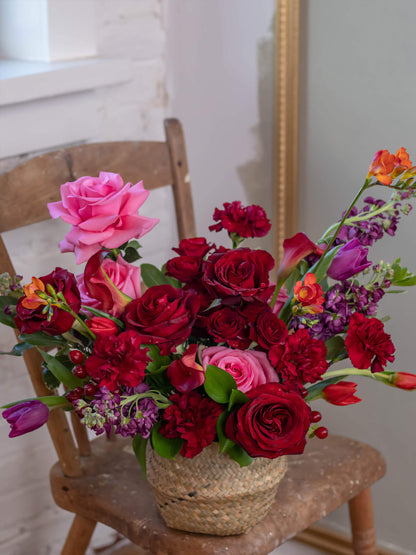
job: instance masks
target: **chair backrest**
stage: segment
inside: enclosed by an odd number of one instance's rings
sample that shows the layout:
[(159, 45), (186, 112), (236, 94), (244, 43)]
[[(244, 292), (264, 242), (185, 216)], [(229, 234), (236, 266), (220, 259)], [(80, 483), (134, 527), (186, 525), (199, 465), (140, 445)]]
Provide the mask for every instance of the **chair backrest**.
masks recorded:
[[(165, 124), (166, 142), (119, 142), (87, 144), (58, 150), (33, 158), (7, 172), (0, 175), (0, 233), (50, 219), (46, 203), (60, 200), (60, 185), (86, 175), (97, 176), (100, 171), (109, 171), (120, 174), (126, 182), (135, 183), (142, 179), (147, 190), (172, 185), (179, 239), (195, 236), (195, 223), (184, 138), (181, 123), (175, 119), (166, 119)], [(85, 429), (73, 413), (72, 423), (78, 446), (77, 448), (63, 410), (53, 410), (50, 415), (48, 427), (64, 473), (68, 476), (76, 476), (82, 474), (79, 455), (89, 455), (89, 445)], [(42, 358), (36, 349), (30, 349), (24, 353), (25, 362), (37, 396), (50, 395), (50, 391), (45, 385), (42, 378), (41, 369)], [(0, 272), (16, 273), (4, 243), (0, 235)]]

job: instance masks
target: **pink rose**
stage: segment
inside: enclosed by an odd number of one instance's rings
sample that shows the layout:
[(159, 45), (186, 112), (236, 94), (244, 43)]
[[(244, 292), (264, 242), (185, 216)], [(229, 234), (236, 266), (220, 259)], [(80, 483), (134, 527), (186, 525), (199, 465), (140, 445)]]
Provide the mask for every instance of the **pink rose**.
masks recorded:
[[(140, 268), (127, 262), (118, 254), (117, 261), (114, 261), (109, 258), (103, 258), (103, 253), (99, 252), (89, 259), (83, 277), (78, 276), (78, 282), (83, 281), (83, 292), (86, 291), (87, 295), (84, 294), (83, 300), (87, 306), (91, 306), (108, 312), (112, 315), (118, 317), (123, 312), (125, 307), (132, 299), (136, 299), (141, 297), (141, 272)], [(97, 306), (96, 301), (100, 304)]]
[(73, 182), (67, 182), (61, 186), (62, 201), (47, 204), (52, 218), (61, 217), (63, 221), (72, 224), (72, 228), (60, 244), (61, 252), (75, 252), (77, 264), (83, 263), (103, 247), (110, 249), (118, 247), (133, 238), (139, 238), (151, 230), (159, 220), (138, 215), (138, 210), (148, 197), (149, 191), (144, 190), (142, 181), (134, 185), (130, 183), (124, 184), (120, 175), (108, 172), (100, 172), (99, 178), (84, 176)]
[(278, 376), (268, 360), (267, 355), (263, 352), (251, 350), (243, 350), (235, 349), (219, 346), (205, 348), (202, 352), (201, 357), (204, 370), (209, 365), (214, 365), (228, 372), (235, 379), (238, 389), (244, 392), (249, 391), (259, 385), (271, 382), (278, 382)]

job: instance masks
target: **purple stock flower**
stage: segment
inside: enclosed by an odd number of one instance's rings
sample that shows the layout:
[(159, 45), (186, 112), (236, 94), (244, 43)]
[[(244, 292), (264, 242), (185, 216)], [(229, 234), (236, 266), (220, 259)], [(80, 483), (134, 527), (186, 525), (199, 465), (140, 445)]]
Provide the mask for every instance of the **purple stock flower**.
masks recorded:
[(361, 246), (360, 241), (356, 238), (342, 246), (334, 258), (327, 272), (328, 276), (335, 280), (345, 281), (373, 264), (367, 260), (368, 249)]
[(16, 437), (32, 431), (42, 426), (49, 419), (49, 410), (48, 406), (38, 400), (31, 400), (15, 405), (3, 411), (2, 415), (12, 427), (8, 437)]

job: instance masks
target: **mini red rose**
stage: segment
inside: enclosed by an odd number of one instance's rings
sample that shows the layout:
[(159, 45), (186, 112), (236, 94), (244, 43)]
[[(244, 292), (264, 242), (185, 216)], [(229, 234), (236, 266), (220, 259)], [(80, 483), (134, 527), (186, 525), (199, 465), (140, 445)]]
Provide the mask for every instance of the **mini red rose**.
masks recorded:
[(245, 449), (251, 457), (264, 457), (272, 459), (288, 454), (302, 454), (306, 443), (306, 434), (311, 424), (311, 409), (298, 393), (286, 389), (279, 383), (267, 383), (257, 387), (246, 393), (249, 401), (231, 413), (226, 423), (225, 432), (227, 437)]

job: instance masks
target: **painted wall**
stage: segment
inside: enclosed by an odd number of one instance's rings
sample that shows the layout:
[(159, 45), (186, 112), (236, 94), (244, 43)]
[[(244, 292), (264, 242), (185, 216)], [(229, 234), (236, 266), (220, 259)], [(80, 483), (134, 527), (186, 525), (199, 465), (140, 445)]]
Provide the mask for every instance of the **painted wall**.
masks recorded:
[[(351, 0), (347, 3), (340, 0), (302, 0), (302, 18), (300, 137), (300, 187), (299, 204), (301, 228), (316, 239), (346, 206), (365, 178), (369, 162), (377, 150), (386, 148), (394, 152), (401, 146), (406, 146), (414, 162), (416, 158), (416, 117), (414, 97), (416, 82), (415, 64), (416, 40), (413, 27), (416, 16), (416, 4), (411, 0), (366, 0)], [(361, 404), (343, 408), (332, 407), (322, 402), (325, 423), (331, 431), (365, 441), (379, 448), (387, 459), (387, 476), (373, 488), (378, 539), (395, 545), (394, 552), (416, 553), (414, 526), (416, 515), (414, 476), (414, 462), (416, 458), (416, 395), (360, 380), (359, 395), (364, 400)], [(411, 290), (405, 295), (389, 295), (382, 301), (383, 313), (393, 316), (385, 328), (391, 334), (397, 350), (395, 368), (415, 372), (414, 355), (416, 290)], [(394, 261), (398, 256), (411, 269), (416, 270), (416, 214), (403, 217), (395, 238), (388, 237), (370, 251), (369, 260)], [(344, 508), (330, 517), (329, 521), (345, 528), (349, 522)], [(386, 191), (373, 189), (370, 195), (386, 199)]]

